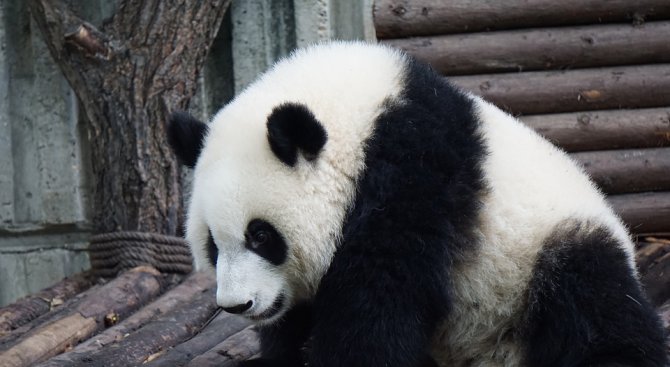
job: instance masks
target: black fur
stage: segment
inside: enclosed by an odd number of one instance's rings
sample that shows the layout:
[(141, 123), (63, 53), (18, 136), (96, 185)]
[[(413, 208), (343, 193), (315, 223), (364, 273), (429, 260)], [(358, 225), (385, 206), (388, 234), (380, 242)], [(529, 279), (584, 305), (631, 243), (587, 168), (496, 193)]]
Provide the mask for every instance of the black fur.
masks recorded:
[(312, 307), (307, 304), (299, 304), (286, 313), (280, 321), (272, 325), (260, 327), (259, 330), (261, 345), (262, 358), (243, 362), (239, 365), (242, 367), (300, 367), (304, 366), (304, 362), (303, 351), (311, 330), (312, 320)]
[(209, 231), (209, 234), (207, 244), (206, 243), (207, 249), (206, 247), (207, 253), (207, 257), (210, 262), (212, 266), (216, 268), (217, 261), (218, 257), (218, 248), (214, 241), (211, 231)]
[[(254, 219), (248, 224), (246, 233), (245, 234), (245, 247), (251, 251), (254, 252), (274, 265), (281, 265), (286, 260), (288, 249), (285, 241), (281, 234), (269, 223), (260, 219)], [(257, 239), (257, 235), (264, 233), (266, 238), (264, 242), (260, 243)]]
[(484, 184), (480, 166), (485, 154), (471, 100), (455, 89), (428, 67), (417, 62), (410, 62), (401, 104), (388, 103), (386, 111), (377, 119), (374, 132), (367, 143), (364, 173), (358, 183), (357, 195), (343, 227), (343, 241), (320, 285), (315, 301), (315, 317), (311, 351), (308, 356), (309, 366), (366, 366), (411, 367), (436, 365), (428, 355), (429, 342), (435, 329), (450, 307), (450, 301), (447, 289), (450, 265), (472, 251), (470, 230), (475, 225)]
[(664, 336), (660, 321), (642, 291), (638, 282), (629, 269), (626, 255), (608, 231), (603, 228), (588, 232), (578, 225), (569, 225), (568, 229), (562, 228), (546, 242), (545, 246), (537, 261), (530, 287), (528, 302), (529, 306), (524, 328), (521, 334), (525, 336), (527, 366), (558, 367), (614, 366), (643, 367), (664, 367), (667, 362), (664, 347)]
[(185, 112), (181, 111), (176, 111), (169, 116), (168, 133), (168, 141), (181, 163), (191, 168), (195, 166), (203, 146), (204, 139), (208, 131), (207, 125)]
[(281, 161), (290, 166), (294, 166), (297, 161), (298, 155), (298, 151), (301, 151), (306, 159), (310, 161), (315, 159), (327, 141), (327, 133), (321, 124), (307, 107), (303, 105), (295, 103), (285, 103), (273, 109), (273, 110), (267, 121), (268, 139), (271, 149)]
[[(311, 348), (311, 344), (308, 340), (311, 330), (313, 309), (311, 305), (304, 303), (293, 307), (278, 323), (271, 325), (260, 327), (258, 330), (260, 337), (262, 349), (262, 358), (255, 359), (239, 363), (241, 367), (301, 367), (305, 366), (305, 356)], [(417, 367), (439, 367), (433, 359), (426, 355), (425, 357)]]

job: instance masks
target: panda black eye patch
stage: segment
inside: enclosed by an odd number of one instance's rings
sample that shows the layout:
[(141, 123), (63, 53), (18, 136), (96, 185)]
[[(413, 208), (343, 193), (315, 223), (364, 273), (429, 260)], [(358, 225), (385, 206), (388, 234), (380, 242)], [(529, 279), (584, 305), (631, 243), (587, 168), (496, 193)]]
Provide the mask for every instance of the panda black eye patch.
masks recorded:
[(287, 246), (285, 241), (281, 234), (268, 222), (260, 219), (254, 219), (249, 222), (245, 236), (245, 247), (274, 265), (280, 265), (286, 260), (287, 254)]
[(208, 239), (206, 246), (207, 254), (208, 259), (213, 267), (217, 267), (216, 266), (218, 255), (218, 248), (215, 243), (210, 229)]

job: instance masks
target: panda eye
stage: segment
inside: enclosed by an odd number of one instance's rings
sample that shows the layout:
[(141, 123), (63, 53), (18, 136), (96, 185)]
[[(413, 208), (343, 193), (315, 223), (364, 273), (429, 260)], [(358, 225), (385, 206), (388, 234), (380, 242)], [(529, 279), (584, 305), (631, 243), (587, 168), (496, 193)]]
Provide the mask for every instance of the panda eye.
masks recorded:
[(256, 232), (253, 237), (253, 247), (257, 247), (266, 243), (269, 239), (269, 235), (266, 231), (262, 230), (257, 232)]
[(245, 240), (245, 248), (253, 252), (262, 258), (274, 265), (280, 265), (286, 260), (288, 251), (287, 245), (281, 233), (277, 231), (275, 227), (267, 221), (260, 219), (254, 219), (250, 221), (244, 234)]

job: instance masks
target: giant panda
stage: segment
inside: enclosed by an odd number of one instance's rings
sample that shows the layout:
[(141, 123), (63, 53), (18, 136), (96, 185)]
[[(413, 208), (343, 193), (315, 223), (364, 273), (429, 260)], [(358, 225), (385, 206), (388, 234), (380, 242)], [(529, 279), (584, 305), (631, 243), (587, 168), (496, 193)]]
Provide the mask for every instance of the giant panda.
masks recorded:
[(664, 330), (638, 283), (630, 235), (593, 183), (568, 156), (508, 114), (480, 98), (456, 88), (428, 66), (399, 51), (380, 45), (352, 42), (336, 42), (307, 47), (278, 62), (216, 114), (208, 124), (179, 111), (171, 116), (167, 136), (180, 161), (195, 169), (185, 231), (198, 269), (214, 270), (217, 280), (216, 302), (224, 309), (258, 323), (262, 353), (261, 358), (244, 362), (243, 366), (381, 367), (474, 366), (665, 366)]

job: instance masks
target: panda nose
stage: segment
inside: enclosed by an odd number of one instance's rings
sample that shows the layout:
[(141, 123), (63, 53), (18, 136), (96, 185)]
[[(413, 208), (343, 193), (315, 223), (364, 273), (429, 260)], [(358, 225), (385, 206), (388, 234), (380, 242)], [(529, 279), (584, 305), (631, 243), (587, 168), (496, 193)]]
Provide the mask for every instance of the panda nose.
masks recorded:
[(250, 300), (244, 304), (240, 304), (235, 306), (229, 307), (222, 307), (224, 311), (225, 311), (232, 314), (239, 314), (251, 308), (254, 302)]

